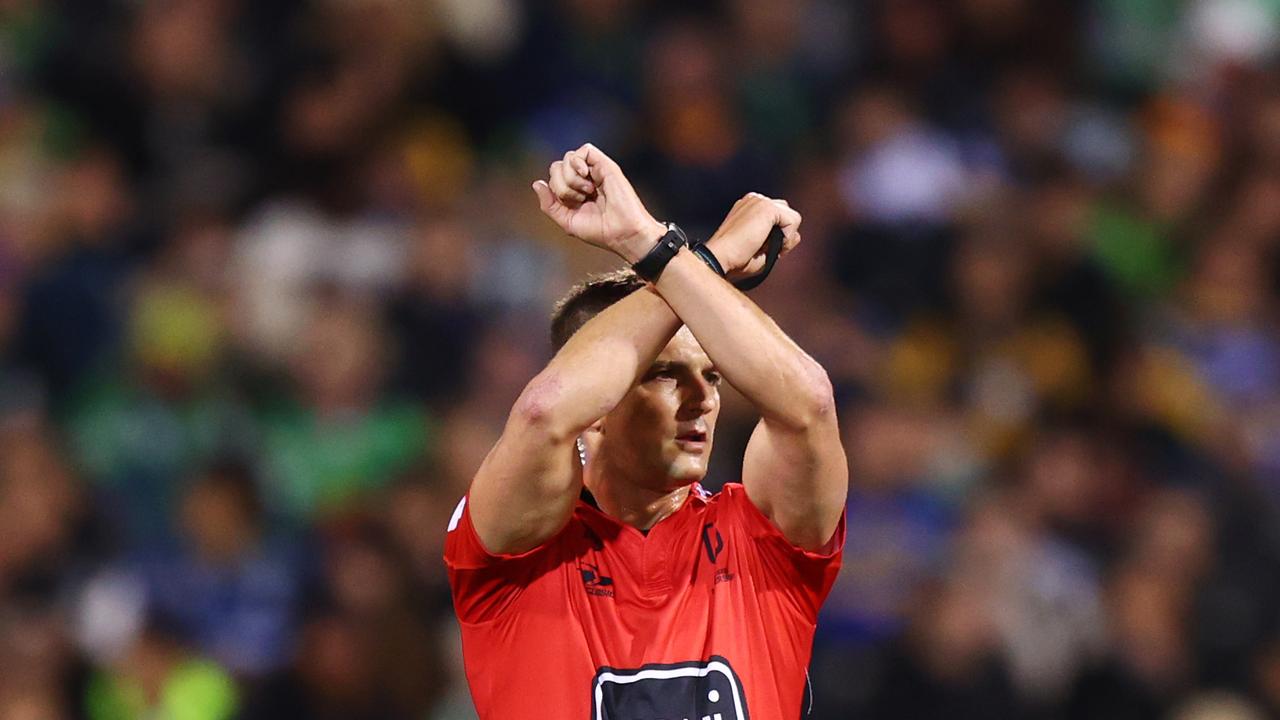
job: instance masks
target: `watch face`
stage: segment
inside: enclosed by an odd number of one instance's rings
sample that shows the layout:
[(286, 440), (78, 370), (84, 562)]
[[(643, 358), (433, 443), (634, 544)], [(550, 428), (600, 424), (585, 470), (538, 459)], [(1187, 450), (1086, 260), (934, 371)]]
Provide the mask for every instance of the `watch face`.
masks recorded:
[(709, 661), (667, 665), (649, 665), (633, 670), (619, 670), (604, 668), (597, 672), (593, 685), (593, 720), (749, 720), (743, 689), (737, 676), (724, 658), (713, 656)]

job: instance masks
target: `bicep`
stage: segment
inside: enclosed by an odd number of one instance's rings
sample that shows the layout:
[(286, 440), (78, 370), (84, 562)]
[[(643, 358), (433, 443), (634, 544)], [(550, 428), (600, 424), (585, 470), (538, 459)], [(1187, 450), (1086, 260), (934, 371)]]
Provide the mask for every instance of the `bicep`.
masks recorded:
[(477, 472), (468, 493), (471, 517), (478, 537), (488, 551), (494, 554), (520, 553), (536, 547), (552, 537), (568, 522), (581, 487), (581, 471), (571, 438), (563, 438), (513, 417)]
[(743, 483), (750, 501), (773, 522), (790, 542), (809, 551), (826, 545), (836, 530), (847, 498), (848, 469), (837, 423), (833, 414), (802, 430), (788, 430), (760, 420), (749, 441), (744, 458)]

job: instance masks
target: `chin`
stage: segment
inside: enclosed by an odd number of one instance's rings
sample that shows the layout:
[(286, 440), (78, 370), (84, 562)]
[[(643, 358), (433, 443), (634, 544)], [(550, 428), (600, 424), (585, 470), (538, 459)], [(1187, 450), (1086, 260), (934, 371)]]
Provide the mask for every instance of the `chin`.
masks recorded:
[(706, 465), (700, 458), (680, 457), (669, 466), (668, 476), (678, 481), (680, 485), (688, 484), (702, 479), (707, 473)]

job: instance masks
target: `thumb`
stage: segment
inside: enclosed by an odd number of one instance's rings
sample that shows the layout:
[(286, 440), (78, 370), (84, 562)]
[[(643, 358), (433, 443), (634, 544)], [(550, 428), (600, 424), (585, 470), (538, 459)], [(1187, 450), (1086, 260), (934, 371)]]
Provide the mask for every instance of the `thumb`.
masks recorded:
[(556, 199), (547, 182), (543, 180), (537, 180), (531, 185), (538, 199), (540, 208), (546, 214), (551, 215), (552, 209), (556, 203)]
[(572, 213), (554, 194), (546, 181), (538, 180), (532, 184), (532, 188), (537, 196), (541, 211), (567, 232), (569, 228)]

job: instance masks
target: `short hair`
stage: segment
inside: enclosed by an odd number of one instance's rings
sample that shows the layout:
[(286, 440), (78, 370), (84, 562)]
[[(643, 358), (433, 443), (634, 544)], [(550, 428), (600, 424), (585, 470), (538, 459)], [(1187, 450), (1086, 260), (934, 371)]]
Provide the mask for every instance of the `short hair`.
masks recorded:
[(559, 351), (577, 331), (600, 312), (645, 286), (645, 282), (629, 267), (591, 277), (573, 287), (567, 295), (556, 304), (551, 323), (551, 339), (555, 351)]

